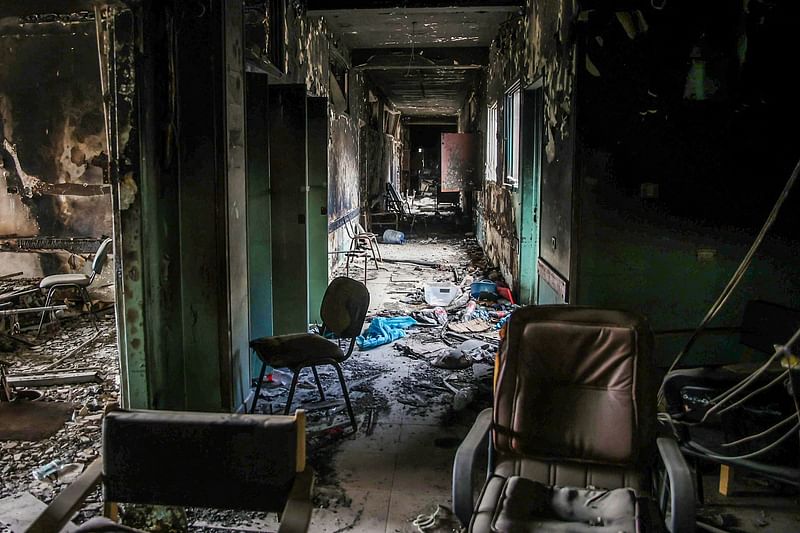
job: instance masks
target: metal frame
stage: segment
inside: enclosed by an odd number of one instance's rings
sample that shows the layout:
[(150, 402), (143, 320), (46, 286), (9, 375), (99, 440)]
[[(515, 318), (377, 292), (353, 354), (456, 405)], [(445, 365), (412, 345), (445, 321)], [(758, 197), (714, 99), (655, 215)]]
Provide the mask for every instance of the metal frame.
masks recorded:
[[(316, 359), (312, 362), (308, 361), (303, 362), (291, 368), (293, 377), (284, 411), (285, 416), (289, 414), (292, 402), (298, 381), (300, 372), (304, 368), (311, 367), (317, 386), (321, 401), (325, 401), (325, 396), (316, 367), (322, 365), (330, 365), (334, 367), (337, 373), (339, 381), (354, 434), (357, 430), (357, 426), (351, 402), (347, 385), (341, 368), (340, 363), (349, 358), (355, 346), (355, 337), (350, 342), (348, 350), (341, 361), (330, 358)], [(256, 349), (256, 354), (261, 358), (262, 364), (259, 374), (255, 391), (250, 409), (250, 413), (254, 413), (267, 367), (269, 363), (267, 359), (261, 357)]]
[[(665, 470), (659, 495), (659, 501), (662, 517), (667, 516), (667, 501), (670, 509), (667, 522), (668, 529), (674, 533), (691, 533), (695, 528), (695, 496), (692, 473), (676, 442), (669, 438), (658, 438), (656, 442), (660, 456), (665, 466)], [(489, 455), (487, 479), (494, 473), (494, 453), (491, 439), (492, 415), (492, 407), (481, 412), (456, 453), (453, 470), (452, 485), (452, 499), (454, 513), (465, 527), (469, 527), (474, 509), (473, 494), (473, 471), (481, 450), (487, 448)]]

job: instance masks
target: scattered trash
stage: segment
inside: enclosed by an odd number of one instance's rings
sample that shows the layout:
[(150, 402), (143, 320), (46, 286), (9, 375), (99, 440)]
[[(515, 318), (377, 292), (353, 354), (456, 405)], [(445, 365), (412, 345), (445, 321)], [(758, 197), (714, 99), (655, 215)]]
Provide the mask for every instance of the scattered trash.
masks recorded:
[(470, 300), (466, 305), (466, 308), (463, 314), (461, 319), (465, 322), (470, 320), (476, 309), (477, 305), (474, 300)]
[(472, 365), (472, 360), (459, 349), (447, 349), (444, 353), (437, 357), (431, 364), (433, 367), (455, 370), (467, 368)]
[(425, 533), (437, 531), (462, 531), (462, 526), (451, 510), (447, 506), (437, 505), (436, 509), (431, 515), (420, 514), (412, 521), (412, 525), (421, 533)]
[(510, 288), (501, 286), (497, 286), (496, 291), (498, 295), (512, 304), (514, 304), (513, 296)]
[(65, 466), (69, 464), (65, 459), (56, 459), (33, 470), (32, 474), (34, 479), (41, 481), (45, 479), (58, 474)]
[(439, 324), (443, 325), (448, 322), (448, 315), (445, 309), (441, 307), (436, 307), (434, 310), (434, 314), (436, 319)]
[(490, 280), (487, 279), (471, 283), (470, 288), (470, 292), (472, 297), (476, 299), (480, 298), (483, 293), (496, 294), (496, 283)]
[(367, 331), (361, 336), (357, 337), (357, 343), (360, 349), (366, 350), (378, 346), (389, 343), (406, 335), (405, 329), (418, 323), (411, 316), (400, 316), (391, 318), (377, 317), (373, 318)]
[(389, 244), (403, 244), (405, 241), (405, 236), (403, 232), (398, 231), (390, 229), (385, 229), (383, 236), (383, 242)]
[(490, 330), (493, 326), (489, 323), (480, 319), (476, 319), (460, 323), (452, 323), (448, 324), (448, 328), (458, 333), (478, 333)]
[(425, 300), (429, 305), (438, 306), (446, 306), (451, 304), (456, 297), (460, 295), (460, 290), (455, 284), (448, 282), (435, 282), (425, 284), (424, 289), (424, 296)]
[(754, 524), (758, 527), (762, 528), (767, 526), (771, 524), (764, 510), (761, 510), (760, 513), (759, 517), (758, 517), (754, 520)]

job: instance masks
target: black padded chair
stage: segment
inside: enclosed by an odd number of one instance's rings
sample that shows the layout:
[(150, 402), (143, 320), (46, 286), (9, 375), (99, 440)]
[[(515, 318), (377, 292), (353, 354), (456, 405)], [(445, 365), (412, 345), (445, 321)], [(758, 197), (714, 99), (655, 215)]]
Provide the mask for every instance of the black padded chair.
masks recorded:
[[(557, 305), (522, 307), (513, 313), (498, 357), (493, 408), (482, 412), (457, 452), (453, 472), (453, 509), (468, 532), (481, 533), (504, 531), (589, 533), (593, 532), (630, 533), (655, 532), (692, 533), (695, 525), (692, 475), (673, 439), (656, 437), (656, 385), (653, 379), (652, 333), (646, 319), (627, 312), (574, 306)], [(473, 502), (473, 468), (480, 451), (489, 451), (488, 475), (477, 503)], [(659, 456), (666, 469), (656, 468)]]
[(245, 510), (279, 513), (281, 533), (302, 533), (308, 530), (312, 508), (313, 470), (306, 465), (305, 414), (300, 410), (291, 416), (132, 410), (116, 410), (108, 413), (103, 421), (103, 454), (74, 482), (60, 493), (27, 529), (27, 533), (48, 533), (61, 530), (99, 483), (103, 489), (105, 518), (95, 519), (82, 526), (80, 531), (135, 531), (115, 523), (116, 503), (129, 503)]
[[(311, 367), (315, 378), (321, 400), (326, 399), (316, 367), (320, 365), (331, 365), (336, 369), (353, 431), (358, 429), (350, 400), (348, 390), (340, 364), (352, 354), (357, 336), (360, 335), (369, 305), (370, 295), (365, 285), (349, 277), (337, 277), (329, 284), (322, 301), (320, 313), (323, 323), (320, 334), (301, 333), (259, 338), (251, 341), (250, 345), (263, 363), (259, 375), (250, 411), (254, 412), (267, 366), (275, 368), (288, 368), (294, 373), (284, 413), (288, 414), (296, 388), (300, 372), (303, 368)], [(349, 345), (346, 352), (340, 347), (339, 342), (349, 339)], [(324, 337), (328, 333), (335, 335), (335, 341)]]
[[(96, 330), (98, 329), (95, 316), (89, 296), (86, 289), (92, 284), (97, 276), (101, 274), (105, 264), (109, 250), (113, 242), (111, 238), (106, 238), (99, 246), (94, 255), (90, 273), (58, 274), (47, 276), (42, 279), (39, 285), (40, 289), (47, 291), (45, 307), (50, 306), (54, 295), (57, 290), (65, 288), (73, 288), (78, 290), (83, 300), (84, 304), (88, 306), (91, 312), (92, 320)], [(41, 330), (47, 310), (42, 312), (37, 333), (37, 337)]]

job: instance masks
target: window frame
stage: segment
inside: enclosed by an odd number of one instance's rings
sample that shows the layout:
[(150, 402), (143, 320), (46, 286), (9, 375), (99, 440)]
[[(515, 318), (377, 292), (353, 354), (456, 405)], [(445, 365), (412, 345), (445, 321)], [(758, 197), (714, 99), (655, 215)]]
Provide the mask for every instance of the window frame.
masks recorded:
[(487, 106), (486, 146), (485, 175), (485, 181), (497, 183), (497, 162), (498, 148), (497, 125), (498, 106), (496, 102)]
[(518, 80), (506, 90), (504, 98), (504, 122), (503, 126), (504, 132), (504, 162), (503, 185), (514, 189), (518, 188), (521, 175), (521, 133), (522, 111), (522, 89), (521, 84)]

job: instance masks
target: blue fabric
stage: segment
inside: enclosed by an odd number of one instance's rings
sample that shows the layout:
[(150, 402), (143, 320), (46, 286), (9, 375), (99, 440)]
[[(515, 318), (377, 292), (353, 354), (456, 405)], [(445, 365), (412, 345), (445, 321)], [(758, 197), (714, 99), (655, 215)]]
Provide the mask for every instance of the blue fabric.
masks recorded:
[(406, 335), (405, 329), (418, 323), (413, 318), (408, 316), (401, 316), (389, 318), (377, 317), (373, 318), (368, 329), (365, 333), (357, 338), (357, 343), (360, 349), (370, 349), (382, 345), (387, 344)]

